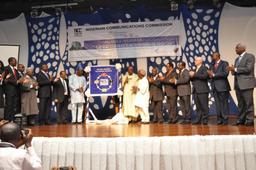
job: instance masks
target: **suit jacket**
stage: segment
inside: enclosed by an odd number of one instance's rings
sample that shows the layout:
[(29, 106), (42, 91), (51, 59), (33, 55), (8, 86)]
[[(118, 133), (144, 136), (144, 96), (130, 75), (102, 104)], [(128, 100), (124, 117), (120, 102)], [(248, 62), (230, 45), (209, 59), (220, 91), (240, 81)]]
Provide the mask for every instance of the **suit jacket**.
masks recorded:
[[(149, 83), (150, 99), (152, 101), (162, 101), (164, 98), (163, 90), (162, 88), (162, 84), (160, 80), (159, 79), (159, 75), (158, 77), (157, 75), (156, 80), (152, 81), (154, 82)], [(154, 77), (152, 76), (151, 76), (152, 78)]]
[(192, 89), (193, 93), (201, 94), (199, 93), (209, 93), (208, 80), (208, 75), (207, 71), (208, 69), (203, 64), (196, 73), (195, 71), (195, 74), (193, 78), (192, 79), (193, 91)]
[(190, 80), (189, 71), (186, 69), (184, 69), (179, 75), (176, 83), (177, 87), (178, 95), (180, 96), (184, 96), (191, 95), (191, 91)]
[(40, 71), (37, 76), (37, 81), (39, 86), (38, 93), (38, 97), (41, 98), (51, 97), (52, 95), (52, 83), (46, 75), (41, 71)]
[[(14, 69), (16, 73), (16, 78), (15, 75), (11, 67), (9, 66), (8, 65), (5, 69), (4, 76), (3, 75), (4, 85), (4, 90), (6, 95), (15, 96), (18, 94), (19, 83), (18, 85), (17, 81), (19, 79), (19, 75), (16, 69)], [(9, 74), (11, 75), (7, 80), (7, 75)]]
[(245, 53), (241, 60), (239, 64), (238, 63), (238, 58), (236, 58), (235, 62), (235, 66), (237, 69), (238, 70), (234, 73), (235, 77), (235, 80), (234, 85), (235, 89), (239, 89), (240, 88), (241, 90), (250, 89), (254, 88), (256, 85), (256, 81), (254, 73), (255, 61), (255, 57), (254, 55), (249, 53)]
[(165, 88), (165, 92), (166, 96), (177, 96), (177, 86), (174, 84), (169, 82), (169, 80), (173, 78), (177, 79), (177, 74), (174, 69), (169, 75), (168, 72), (165, 76), (163, 83)]
[[(61, 80), (59, 79), (58, 81), (53, 83), (53, 100), (58, 99), (58, 100), (60, 103), (64, 101), (64, 91), (65, 93), (64, 87)], [(68, 93), (68, 97), (70, 96), (69, 83), (67, 78), (66, 80), (63, 81), (66, 81), (67, 89)]]
[(210, 68), (213, 72), (214, 73), (214, 77), (211, 78), (211, 85), (213, 90), (215, 90), (219, 92), (230, 91), (230, 86), (227, 77), (228, 77), (229, 73), (226, 68), (227, 68), (228, 64), (228, 62), (221, 60), (220, 60), (217, 68), (215, 68), (215, 63), (212, 63), (210, 67)]

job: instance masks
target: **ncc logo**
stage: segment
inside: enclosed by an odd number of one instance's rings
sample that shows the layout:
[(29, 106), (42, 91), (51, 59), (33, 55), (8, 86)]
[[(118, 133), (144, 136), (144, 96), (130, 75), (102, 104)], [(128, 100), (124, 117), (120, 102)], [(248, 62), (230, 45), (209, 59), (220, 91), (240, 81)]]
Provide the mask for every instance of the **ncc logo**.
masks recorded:
[(74, 29), (74, 36), (77, 37), (82, 37), (82, 28), (78, 28)]

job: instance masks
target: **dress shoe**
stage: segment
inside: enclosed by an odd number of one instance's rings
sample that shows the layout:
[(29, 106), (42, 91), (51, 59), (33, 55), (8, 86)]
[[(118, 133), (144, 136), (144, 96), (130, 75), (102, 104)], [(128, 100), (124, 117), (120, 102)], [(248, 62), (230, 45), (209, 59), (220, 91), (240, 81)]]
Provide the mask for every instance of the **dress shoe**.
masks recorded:
[(179, 119), (177, 118), (176, 118), (171, 122), (174, 124), (176, 124), (177, 123)]
[(184, 123), (185, 124), (190, 124), (191, 122), (191, 120), (190, 119), (186, 119)]
[(179, 124), (186, 124), (186, 119), (185, 121), (184, 119), (180, 121)]
[(243, 124), (246, 126), (254, 126), (254, 122), (252, 121), (247, 121)]
[(245, 122), (241, 120), (237, 120), (233, 125), (234, 126), (243, 125), (244, 123)]
[(228, 125), (228, 119), (223, 119), (222, 124), (224, 125)]
[(192, 124), (192, 125), (196, 125), (201, 124), (201, 121), (199, 120), (195, 120), (197, 121), (193, 121)]
[(203, 125), (208, 125), (208, 120), (204, 119), (203, 121)]
[(167, 120), (169, 121), (165, 121), (164, 124), (171, 124), (172, 122), (172, 120)]
[(159, 120), (158, 123), (160, 124), (164, 123), (164, 120)]
[(153, 123), (157, 123), (158, 121), (156, 119), (151, 122)]
[(140, 123), (144, 124), (149, 124), (149, 122), (147, 121), (143, 122)]
[(51, 124), (53, 123), (49, 122), (44, 123), (47, 125), (53, 125)]
[(222, 120), (218, 120), (217, 123), (217, 125), (222, 125), (223, 123), (223, 121)]

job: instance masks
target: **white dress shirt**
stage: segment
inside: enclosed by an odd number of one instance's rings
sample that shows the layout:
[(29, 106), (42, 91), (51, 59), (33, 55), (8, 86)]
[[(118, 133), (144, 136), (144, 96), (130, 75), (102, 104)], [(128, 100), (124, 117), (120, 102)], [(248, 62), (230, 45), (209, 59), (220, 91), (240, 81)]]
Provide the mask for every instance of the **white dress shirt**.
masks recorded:
[(150, 97), (149, 90), (149, 84), (146, 76), (141, 79), (139, 79), (138, 84), (138, 90), (135, 97), (135, 106), (143, 108), (148, 108), (149, 106), (149, 95)]
[[(86, 90), (86, 80), (84, 76), (77, 76), (76, 74), (69, 76), (69, 85), (71, 98), (71, 102), (72, 104), (77, 103), (85, 103), (84, 94), (85, 88)], [(79, 92), (78, 89), (81, 87), (83, 87), (83, 92)]]
[(237, 63), (239, 64), (235, 63), (236, 67), (234, 69), (235, 72), (237, 72), (237, 68), (241, 61), (246, 52), (243, 52), (239, 57), (237, 62), (239, 62)]
[(64, 88), (64, 95), (68, 95), (67, 83), (66, 82), (63, 78), (60, 77), (60, 79)]
[(16, 149), (15, 146), (9, 143), (6, 143), (2, 142), (2, 144), (6, 144), (8, 146), (6, 147), (0, 147), (0, 170), (41, 170), (42, 168), (40, 159), (35, 152), (33, 147), (31, 147), (24, 149)]

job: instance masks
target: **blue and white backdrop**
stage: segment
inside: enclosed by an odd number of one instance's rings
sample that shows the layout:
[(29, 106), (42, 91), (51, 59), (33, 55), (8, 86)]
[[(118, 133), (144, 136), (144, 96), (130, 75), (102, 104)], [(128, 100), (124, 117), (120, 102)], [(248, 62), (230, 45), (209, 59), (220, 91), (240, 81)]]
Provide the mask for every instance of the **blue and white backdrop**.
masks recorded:
[[(190, 11), (186, 6), (182, 6), (175, 12), (150, 9), (146, 9), (142, 6), (127, 10), (121, 10), (101, 9), (92, 14), (64, 13), (58, 13), (54, 16), (43, 12), (40, 17), (34, 18), (22, 14), (16, 18), (0, 22), (0, 44), (13, 44), (20, 45), (20, 53), (19, 62), (29, 66), (34, 66), (36, 74), (38, 72), (41, 64), (46, 63), (50, 69), (50, 73), (56, 76), (58, 72), (65, 69), (70, 74), (74, 73), (76, 67), (79, 63), (84, 67), (88, 65), (106, 65), (110, 64), (121, 63), (123, 67), (122, 74), (128, 65), (133, 65), (135, 70), (144, 69), (149, 72), (153, 66), (157, 66), (161, 72), (165, 72), (164, 65), (169, 62), (173, 62), (175, 64), (181, 60), (186, 61), (189, 68), (194, 68), (194, 56), (202, 56), (205, 60), (207, 67), (211, 61), (211, 56), (212, 52), (219, 51), (223, 59), (233, 64), (236, 57), (234, 46), (239, 42), (247, 44), (247, 51), (256, 54), (256, 12), (255, 8), (247, 8), (237, 7), (227, 3), (221, 8), (196, 8)], [(142, 58), (133, 58), (121, 59), (69, 62), (68, 57), (68, 27), (75, 26), (133, 22), (156, 21), (165, 21), (174, 19), (180, 19), (182, 23), (180, 42), (182, 49), (182, 55), (176, 56), (169, 56)], [(90, 99), (92, 109), (103, 118), (114, 112), (114, 106), (111, 102), (111, 97), (95, 97)], [(237, 113), (236, 102), (234, 91), (231, 91), (230, 106), (230, 112), (233, 114)], [(214, 100), (210, 94), (210, 114), (214, 114)], [(229, 79), (233, 87), (233, 78), (230, 74)], [(194, 104), (191, 109), (195, 110)]]

